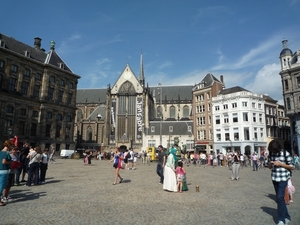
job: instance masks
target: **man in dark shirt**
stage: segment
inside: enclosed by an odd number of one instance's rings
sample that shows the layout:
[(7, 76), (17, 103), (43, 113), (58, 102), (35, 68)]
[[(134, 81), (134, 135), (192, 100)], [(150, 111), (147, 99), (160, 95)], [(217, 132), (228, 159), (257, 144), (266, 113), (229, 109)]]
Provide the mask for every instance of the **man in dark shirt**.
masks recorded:
[(164, 177), (163, 175), (163, 171), (165, 163), (165, 159), (166, 159), (164, 150), (162, 145), (159, 145), (158, 148), (159, 149), (158, 154), (158, 160), (157, 167), (156, 171), (157, 173), (160, 177), (160, 182), (158, 183), (163, 184)]
[[(25, 177), (25, 175), (27, 172), (28, 167), (29, 159), (27, 159), (27, 155), (29, 154), (29, 144), (26, 142), (24, 142), (22, 149), (21, 147), (19, 158), (20, 156), (20, 161), (22, 164), (20, 168), (18, 170), (20, 176), (22, 173), (22, 177), (21, 182), (26, 182)], [(19, 180), (16, 180), (16, 184), (19, 185)]]

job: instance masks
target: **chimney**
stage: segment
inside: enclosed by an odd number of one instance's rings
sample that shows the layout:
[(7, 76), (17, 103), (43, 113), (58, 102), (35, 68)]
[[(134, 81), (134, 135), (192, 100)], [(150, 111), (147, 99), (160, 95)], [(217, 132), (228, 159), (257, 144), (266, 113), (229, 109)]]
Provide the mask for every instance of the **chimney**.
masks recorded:
[(220, 80), (223, 84), (224, 83), (223, 76), (224, 75), (220, 75)]
[(41, 43), (42, 39), (38, 37), (35, 37), (34, 40), (34, 48), (36, 49), (40, 49), (41, 45)]

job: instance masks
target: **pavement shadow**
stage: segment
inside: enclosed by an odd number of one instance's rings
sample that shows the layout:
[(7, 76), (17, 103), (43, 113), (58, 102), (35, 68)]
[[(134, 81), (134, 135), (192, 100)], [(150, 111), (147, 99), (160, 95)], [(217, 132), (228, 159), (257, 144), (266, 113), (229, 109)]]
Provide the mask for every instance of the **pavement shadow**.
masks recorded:
[(9, 203), (19, 202), (35, 200), (40, 198), (41, 197), (46, 195), (46, 192), (36, 192), (17, 190), (19, 191), (11, 191), (11, 193), (10, 193), (12, 197), (13, 201)]
[[(46, 180), (46, 184), (47, 184), (56, 183), (61, 182), (66, 180), (49, 180), (49, 182), (47, 178)], [(41, 184), (44, 185), (45, 185), (45, 184)]]
[(274, 194), (268, 194), (267, 197), (268, 197), (276, 202), (276, 195)]
[(274, 223), (276, 223), (278, 215), (277, 217), (277, 209), (264, 206), (261, 207), (261, 208), (263, 211), (264, 212), (272, 216), (274, 221)]

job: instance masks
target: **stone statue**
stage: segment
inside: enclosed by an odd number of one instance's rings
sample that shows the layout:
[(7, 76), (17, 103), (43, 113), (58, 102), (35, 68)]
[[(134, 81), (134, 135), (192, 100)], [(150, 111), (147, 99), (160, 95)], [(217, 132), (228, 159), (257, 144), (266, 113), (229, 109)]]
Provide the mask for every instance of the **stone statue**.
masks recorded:
[(181, 157), (181, 147), (177, 144), (179, 144), (179, 138), (178, 137), (174, 137), (174, 146), (172, 146), (176, 149), (176, 153), (175, 153), (178, 159), (182, 158)]

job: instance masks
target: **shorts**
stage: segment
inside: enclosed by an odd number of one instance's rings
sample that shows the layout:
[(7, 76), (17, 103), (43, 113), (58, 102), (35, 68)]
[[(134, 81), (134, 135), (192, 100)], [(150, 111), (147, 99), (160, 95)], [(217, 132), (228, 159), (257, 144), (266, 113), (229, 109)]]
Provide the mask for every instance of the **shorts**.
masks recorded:
[(131, 163), (133, 162), (132, 158), (131, 161), (129, 158), (128, 162)]
[(14, 186), (15, 174), (16, 173), (9, 173), (8, 178), (6, 184), (6, 188)]
[(118, 163), (114, 163), (113, 166), (113, 167), (117, 169), (118, 167)]
[(181, 174), (177, 174), (177, 181), (179, 182), (183, 182), (185, 180), (185, 176)]

